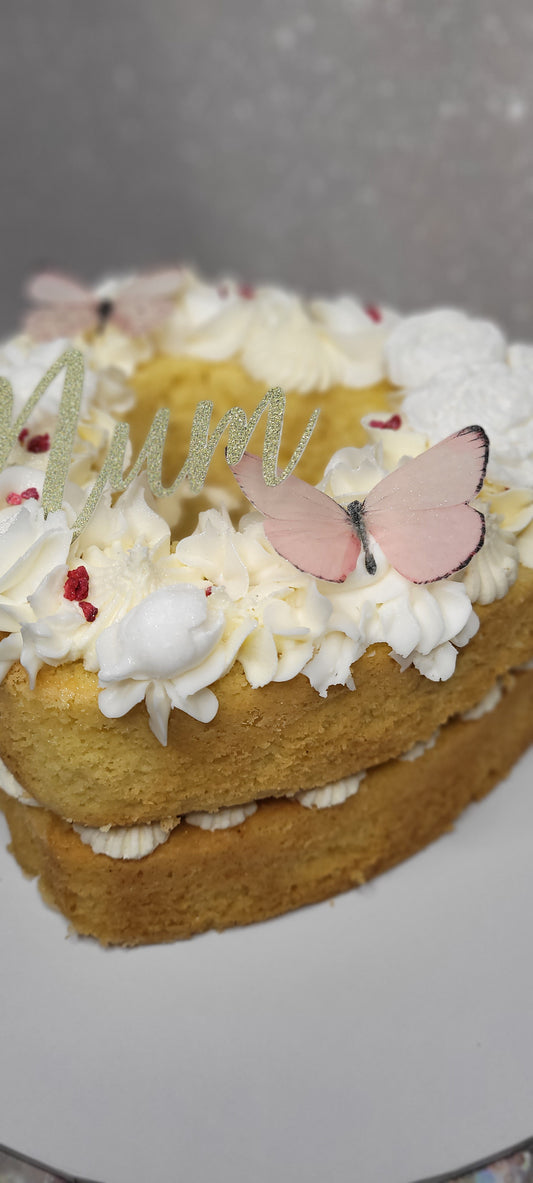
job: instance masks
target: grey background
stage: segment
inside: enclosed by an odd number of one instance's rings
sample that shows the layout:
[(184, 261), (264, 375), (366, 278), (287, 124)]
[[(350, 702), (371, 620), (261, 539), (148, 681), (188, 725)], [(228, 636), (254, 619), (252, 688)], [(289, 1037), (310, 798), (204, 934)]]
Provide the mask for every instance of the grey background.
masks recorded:
[(533, 337), (533, 69), (533, 5), (527, 0), (174, 0), (2, 0), (0, 11), (0, 265), (0, 329), (7, 332), (16, 322), (24, 277), (43, 265), (55, 265), (91, 281), (103, 272), (169, 261), (194, 261), (210, 276), (229, 269), (247, 280), (275, 280), (313, 292), (354, 291), (408, 310), (431, 303), (458, 303), (500, 319), (516, 336)]

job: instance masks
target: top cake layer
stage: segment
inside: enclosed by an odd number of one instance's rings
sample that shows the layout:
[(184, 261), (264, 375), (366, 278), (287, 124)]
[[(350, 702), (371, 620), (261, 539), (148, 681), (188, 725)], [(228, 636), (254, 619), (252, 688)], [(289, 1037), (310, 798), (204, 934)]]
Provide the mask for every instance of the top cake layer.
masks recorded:
[[(133, 339), (113, 325), (74, 340), (87, 357), (83, 409), (62, 510), (45, 518), (39, 501), (61, 393), (59, 377), (36, 408), (0, 476), (0, 671), (7, 677), (3, 692), (9, 725), (1, 755), (32, 795), (66, 817), (96, 825), (147, 820), (182, 811), (191, 768), (159, 797), (124, 787), (112, 808), (103, 788), (91, 802), (91, 739), (73, 777), (72, 768), (84, 711), (91, 714), (88, 736), (99, 717), (111, 749), (118, 734), (125, 752), (132, 729), (154, 757), (154, 778), (170, 731), (172, 751), (189, 735), (212, 752), (235, 717), (234, 703), (244, 696), (243, 719), (263, 710), (260, 687), (270, 687), (285, 702), (295, 678), (318, 703), (335, 686), (356, 705), (360, 681), (377, 653), (382, 688), (405, 667), (432, 684), (453, 677), (459, 649), (470, 644), (479, 626), (474, 604), (488, 605), (506, 596), (517, 580), (519, 564), (533, 565), (533, 347), (507, 344), (497, 327), (448, 309), (404, 319), (348, 298), (307, 302), (274, 289), (244, 290), (232, 282), (209, 286), (186, 272), (163, 325)], [(187, 454), (192, 416), (199, 399), (212, 399), (216, 420), (232, 405), (251, 412), (272, 384), (286, 387), (287, 405), (280, 461), (286, 463), (315, 407), (320, 408), (319, 423), (296, 471), (342, 504), (365, 497), (386, 474), (455, 430), (477, 422), (488, 432), (491, 447), (487, 479), (475, 503), (486, 519), (486, 544), (467, 567), (452, 578), (419, 587), (398, 574), (375, 543), (376, 575), (369, 575), (361, 561), (342, 585), (314, 579), (279, 556), (265, 537), (261, 515), (247, 512), (238, 527), (231, 518), (246, 507), (219, 447), (201, 499), (191, 499), (182, 485), (171, 498), (154, 500), (141, 474), (119, 498), (103, 497), (82, 535), (75, 539), (71, 528), (106, 454), (116, 416), (129, 420), (135, 455), (157, 407), (167, 405), (172, 413), (166, 451), (169, 480), (176, 474)], [(67, 342), (34, 343), (27, 335), (5, 344), (0, 352), (0, 372), (13, 384), (15, 415)], [(67, 763), (48, 772), (30, 764), (16, 704), (28, 701), (20, 718), (47, 717), (50, 737), (73, 735)], [(525, 571), (512, 600), (519, 617), (533, 593)], [(373, 761), (398, 753), (390, 742), (375, 746)], [(529, 657), (525, 635), (513, 650), (513, 662)], [(489, 627), (479, 652), (488, 670), (491, 645)], [(442, 698), (439, 721), (453, 713), (452, 694)], [(309, 773), (323, 783), (329, 768), (319, 761)], [(217, 773), (219, 788), (214, 807), (225, 802), (224, 778)], [(277, 772), (272, 791), (287, 791), (283, 773)], [(249, 445), (261, 452), (261, 428)], [(507, 667), (505, 651), (499, 652), (498, 672)], [(229, 775), (226, 792), (235, 792), (235, 778)], [(201, 807), (202, 794), (196, 788), (193, 807)], [(105, 289), (112, 299), (120, 285)]]

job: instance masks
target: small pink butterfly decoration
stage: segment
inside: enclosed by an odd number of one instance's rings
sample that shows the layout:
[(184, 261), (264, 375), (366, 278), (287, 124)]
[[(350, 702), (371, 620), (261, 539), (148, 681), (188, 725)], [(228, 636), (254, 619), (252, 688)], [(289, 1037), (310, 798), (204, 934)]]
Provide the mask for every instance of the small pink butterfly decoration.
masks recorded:
[(166, 268), (144, 274), (125, 282), (114, 299), (101, 298), (90, 289), (69, 276), (52, 272), (41, 273), (30, 280), (26, 289), (27, 297), (40, 306), (26, 316), (23, 328), (36, 341), (43, 342), (62, 336), (72, 336), (92, 330), (103, 330), (109, 322), (128, 336), (138, 336), (151, 331), (164, 322), (173, 310), (173, 297), (183, 284), (184, 270), (177, 268)]
[(482, 427), (469, 426), (451, 435), (419, 456), (406, 462), (379, 482), (362, 502), (354, 499), (345, 509), (329, 496), (291, 474), (278, 486), (268, 486), (262, 476), (262, 460), (248, 452), (231, 468), (241, 488), (251, 503), (265, 515), (264, 531), (275, 550), (299, 569), (321, 579), (341, 584), (355, 567), (363, 549), (367, 573), (373, 576), (378, 568), (370, 547), (369, 534), (378, 543), (391, 565), (412, 583), (428, 583), (442, 579), (463, 568), (483, 545), (485, 530), (484, 516), (469, 504), (481, 488), (487, 467), (489, 440)]

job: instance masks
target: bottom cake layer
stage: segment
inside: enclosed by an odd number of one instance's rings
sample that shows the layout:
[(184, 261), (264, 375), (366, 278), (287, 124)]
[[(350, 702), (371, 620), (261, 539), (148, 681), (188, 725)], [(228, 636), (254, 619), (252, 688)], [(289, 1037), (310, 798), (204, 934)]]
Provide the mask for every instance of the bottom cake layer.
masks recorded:
[(78, 933), (95, 937), (103, 944), (138, 945), (183, 939), (211, 928), (218, 930), (263, 920), (346, 891), (409, 857), (445, 832), (468, 804), (483, 797), (508, 771), (533, 740), (533, 670), (509, 675), (504, 696), (493, 710), (472, 721), (452, 720), (442, 730), (434, 746), (414, 761), (394, 760), (370, 770), (355, 794), (342, 804), (323, 810), (306, 809), (293, 800), (265, 800), (241, 826), (209, 833), (182, 822), (163, 845), (140, 861), (116, 860), (89, 850), (70, 826), (45, 809), (27, 807), (0, 791), (0, 804), (6, 815), (12, 835), (11, 850), (26, 873), (38, 877), (43, 898), (62, 912)]

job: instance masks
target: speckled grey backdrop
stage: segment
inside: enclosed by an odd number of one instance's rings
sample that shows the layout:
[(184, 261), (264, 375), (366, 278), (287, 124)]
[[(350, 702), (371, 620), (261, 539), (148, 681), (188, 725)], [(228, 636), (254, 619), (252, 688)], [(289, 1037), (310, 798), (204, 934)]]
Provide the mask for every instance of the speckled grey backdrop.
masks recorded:
[(42, 264), (54, 264), (90, 279), (107, 270), (174, 260), (194, 260), (209, 274), (235, 270), (247, 279), (279, 280), (312, 291), (351, 290), (410, 309), (430, 303), (457, 302), (498, 318), (519, 336), (533, 337), (533, 4), (528, 0), (240, 0), (90, 0), (3, 0), (0, 11), (1, 239), (0, 330), (14, 324), (23, 277)]

